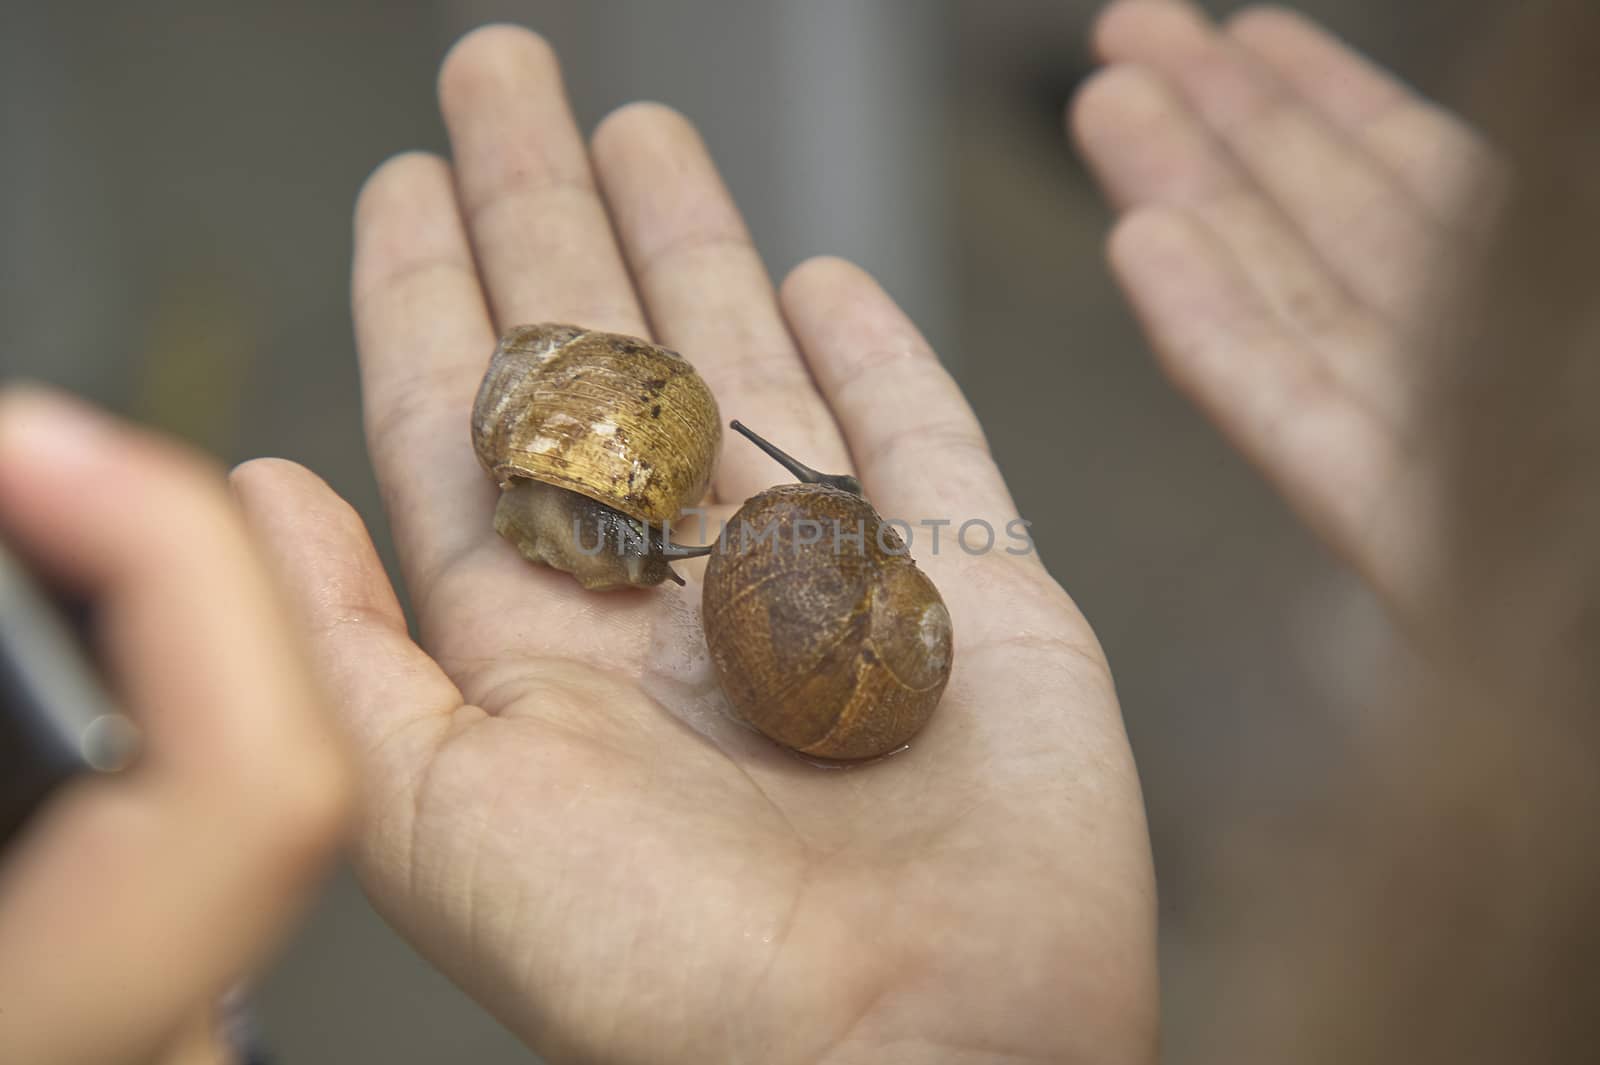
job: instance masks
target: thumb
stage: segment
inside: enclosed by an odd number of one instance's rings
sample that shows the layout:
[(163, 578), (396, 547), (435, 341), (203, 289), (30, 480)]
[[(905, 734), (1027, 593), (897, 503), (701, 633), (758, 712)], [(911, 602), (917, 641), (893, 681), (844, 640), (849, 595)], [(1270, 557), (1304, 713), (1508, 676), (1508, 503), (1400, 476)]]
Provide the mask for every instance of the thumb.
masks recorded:
[(295, 462), (261, 458), (234, 469), (230, 479), (257, 542), (276, 573), (307, 640), (312, 667), (351, 738), (361, 766), (368, 828), (359, 846), (362, 855), (403, 856), (409, 848), (411, 797), (423, 770), (447, 734), (453, 712), (463, 704), (460, 693), (434, 661), (410, 638), (402, 610), (360, 515), (319, 477)]

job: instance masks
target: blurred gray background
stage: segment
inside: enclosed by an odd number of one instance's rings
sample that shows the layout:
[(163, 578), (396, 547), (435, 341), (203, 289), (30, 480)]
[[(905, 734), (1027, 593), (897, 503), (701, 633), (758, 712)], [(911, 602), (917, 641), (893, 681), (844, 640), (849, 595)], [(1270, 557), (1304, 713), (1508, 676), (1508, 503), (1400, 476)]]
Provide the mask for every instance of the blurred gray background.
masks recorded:
[[(273, 453), (311, 465), (364, 513), (388, 558), (387, 534), (364, 453), (346, 293), (350, 207), (361, 180), (383, 157), (408, 147), (445, 148), (432, 96), (435, 66), (454, 37), (485, 20), (513, 19), (546, 34), (562, 52), (579, 118), (587, 126), (629, 99), (659, 98), (698, 121), (777, 276), (811, 253), (842, 253), (871, 268), (922, 324), (966, 387), (1050, 566), (1094, 622), (1114, 666), (1149, 805), (1161, 891), (1167, 1055), (1177, 1063), (1223, 1059), (1226, 957), (1251, 909), (1254, 872), (1315, 847), (1319, 805), (1361, 728), (1353, 713), (1383, 634), (1374, 608), (1296, 525), (1262, 484), (1161, 380), (1102, 265), (1107, 213), (1062, 134), (1061, 109), (1089, 66), (1084, 33), (1099, 3), (1088, 0), (439, 0), (429, 3), (156, 1), (0, 7), (0, 219), (0, 367), (64, 385), (189, 438), (229, 461)], [(530, 1062), (533, 1057), (397, 939), (342, 871), (257, 993), (265, 1031), (284, 1063)], [(1456, 5), (1327, 0), (1299, 5), (1429, 90), (1446, 85)]]

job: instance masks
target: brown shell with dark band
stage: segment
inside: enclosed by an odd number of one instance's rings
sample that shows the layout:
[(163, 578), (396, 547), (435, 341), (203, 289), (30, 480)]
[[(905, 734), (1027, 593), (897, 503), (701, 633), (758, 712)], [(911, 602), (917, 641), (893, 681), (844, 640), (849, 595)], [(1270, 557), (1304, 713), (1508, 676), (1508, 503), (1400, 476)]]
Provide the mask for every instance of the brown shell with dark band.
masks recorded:
[(952, 661), (951, 618), (935, 586), (915, 565), (900, 538), (860, 495), (812, 484), (778, 485), (748, 501), (730, 523), (706, 570), (702, 606), (707, 641), (719, 680), (737, 716), (770, 738), (802, 754), (833, 760), (861, 760), (883, 755), (902, 748), (928, 722), (946, 686)]
[(478, 393), (472, 416), (472, 438), (479, 460), (504, 489), (521, 477), (574, 491), (640, 520), (659, 523), (677, 518), (684, 507), (699, 504), (708, 488), (721, 440), (720, 415), (713, 395), (691, 365), (676, 353), (635, 337), (588, 330), (570, 325), (545, 323), (513, 327), (502, 337)]

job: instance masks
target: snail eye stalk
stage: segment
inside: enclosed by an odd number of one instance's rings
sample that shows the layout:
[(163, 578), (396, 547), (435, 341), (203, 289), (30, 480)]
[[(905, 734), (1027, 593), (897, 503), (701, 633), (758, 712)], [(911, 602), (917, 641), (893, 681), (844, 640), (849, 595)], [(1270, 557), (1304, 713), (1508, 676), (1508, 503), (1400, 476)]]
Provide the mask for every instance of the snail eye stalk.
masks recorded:
[(770, 457), (786, 468), (801, 483), (822, 485), (860, 496), (864, 494), (861, 483), (851, 475), (833, 475), (821, 473), (797, 460), (748, 428), (735, 419), (729, 427), (747, 438)]

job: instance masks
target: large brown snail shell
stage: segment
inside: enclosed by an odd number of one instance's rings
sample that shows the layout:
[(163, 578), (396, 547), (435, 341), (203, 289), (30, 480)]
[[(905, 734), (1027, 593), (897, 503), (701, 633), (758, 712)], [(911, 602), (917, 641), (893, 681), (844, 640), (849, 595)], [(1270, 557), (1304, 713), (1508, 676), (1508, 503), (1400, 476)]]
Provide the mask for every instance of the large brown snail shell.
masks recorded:
[(916, 567), (893, 525), (886, 525), (861, 494), (834, 486), (852, 479), (817, 476), (820, 482), (780, 485), (749, 499), (729, 523), (707, 566), (702, 599), (703, 622), (714, 668), (736, 716), (771, 739), (806, 756), (832, 760), (867, 760), (902, 748), (930, 719), (948, 681), (953, 655), (951, 618), (935, 585)]

